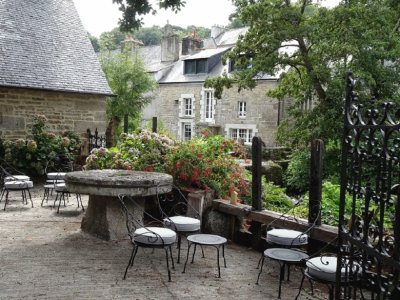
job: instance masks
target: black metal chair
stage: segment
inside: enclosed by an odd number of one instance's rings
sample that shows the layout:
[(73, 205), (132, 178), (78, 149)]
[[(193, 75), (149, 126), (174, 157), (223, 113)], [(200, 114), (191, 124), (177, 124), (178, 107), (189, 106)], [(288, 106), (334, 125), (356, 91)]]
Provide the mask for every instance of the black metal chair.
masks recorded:
[(54, 158), (49, 160), (46, 165), (45, 169), (46, 181), (44, 185), (44, 193), (41, 205), (42, 207), (45, 199), (47, 204), (49, 196), (53, 193), (55, 188), (56, 184), (64, 183), (64, 178), (66, 173), (72, 170), (70, 164), (66, 163), (58, 156)]
[[(171, 281), (171, 273), (169, 265), (169, 257), (172, 262), (172, 268), (175, 269), (171, 246), (176, 242), (176, 232), (163, 226), (163, 222), (160, 221), (142, 211), (133, 198), (127, 195), (119, 195), (118, 199), (119, 199), (122, 211), (126, 219), (127, 232), (132, 243), (133, 247), (129, 261), (124, 274), (123, 279), (126, 279), (127, 272), (130, 266), (133, 266), (136, 255), (139, 247), (143, 248), (160, 249), (164, 249), (165, 253), (168, 273), (168, 280)], [(152, 221), (145, 226), (134, 215), (138, 213), (142, 215), (146, 214), (146, 217), (151, 219)]]
[[(337, 271), (337, 261), (338, 263), (337, 255), (325, 252), (328, 247), (337, 244), (337, 237), (309, 257), (303, 260), (303, 266), (302, 270), (303, 276), (300, 285), (298, 293), (295, 300), (297, 300), (301, 293), (304, 281), (306, 278), (310, 283), (312, 292), (313, 294), (313, 282), (321, 283), (327, 286), (329, 294), (327, 299), (332, 300), (334, 299)], [(353, 261), (351, 266), (345, 258), (340, 269), (341, 276), (341, 285), (353, 284), (359, 280), (359, 274), (361, 270), (361, 265), (359, 262)], [(360, 291), (361, 299), (364, 299), (364, 296), (360, 285)]]
[(9, 201), (9, 192), (21, 191), (22, 199), (23, 204), (27, 204), (28, 195), (33, 209), (33, 202), (31, 196), (30, 190), (33, 186), (33, 183), (28, 176), (17, 170), (11, 166), (4, 160), (0, 159), (0, 181), (1, 189), (0, 202), (5, 198), (4, 210), (6, 210), (6, 207)]
[[(44, 193), (42, 201), (40, 206), (43, 206), (44, 201), (48, 202), (48, 199), (54, 190), (56, 193), (56, 197), (54, 201), (53, 206), (54, 208), (58, 200), (58, 206), (57, 213), (59, 213), (62, 200), (65, 207), (66, 199), (67, 197), (67, 201), (71, 193), (68, 190), (64, 181), (64, 178), (67, 173), (73, 171), (73, 166), (71, 162), (63, 160), (61, 157), (57, 156), (47, 163), (45, 170), (46, 177), (46, 181), (44, 185)], [(78, 208), (81, 207), (84, 212), (84, 208), (80, 194), (75, 194), (77, 200)]]
[[(280, 298), (281, 292), (281, 284), (285, 276), (285, 268), (287, 268), (287, 281), (290, 277), (290, 269), (291, 265), (297, 265), (304, 266), (304, 259), (309, 256), (303, 251), (291, 248), (298, 248), (308, 244), (308, 240), (309, 234), (316, 225), (320, 217), (320, 208), (313, 223), (309, 224), (306, 230), (302, 231), (282, 228), (274, 228), (273, 226), (277, 221), (285, 219), (291, 219), (298, 220), (294, 217), (287, 214), (290, 210), (282, 214), (267, 225), (266, 238), (267, 243), (277, 248), (270, 248), (263, 251), (259, 260), (257, 267), (260, 270), (258, 274), (256, 284), (259, 284), (259, 280), (263, 269), (265, 258), (271, 259), (279, 262), (280, 266), (279, 286), (278, 293), (278, 298)], [(282, 248), (281, 252), (278, 248)]]
[[(180, 189), (176, 187), (174, 187), (172, 192), (168, 194), (160, 195), (157, 192), (157, 203), (164, 223), (166, 227), (172, 229), (177, 233), (178, 237), (177, 244), (178, 252), (178, 256), (177, 263), (180, 263), (181, 242), (182, 236), (186, 236), (196, 233), (200, 232), (201, 226), (200, 216), (198, 212), (188, 203), (188, 201)], [(186, 216), (189, 212), (192, 216)], [(164, 211), (168, 211), (167, 213)]]

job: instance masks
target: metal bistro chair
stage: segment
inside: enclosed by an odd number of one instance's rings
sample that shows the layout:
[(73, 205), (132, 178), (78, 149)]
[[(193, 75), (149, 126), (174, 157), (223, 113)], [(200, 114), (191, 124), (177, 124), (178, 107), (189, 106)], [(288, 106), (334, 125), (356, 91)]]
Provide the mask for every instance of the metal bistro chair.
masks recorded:
[[(45, 170), (46, 176), (46, 181), (44, 185), (44, 193), (41, 205), (42, 207), (45, 199), (48, 203), (48, 197), (52, 194), (53, 190), (56, 192), (56, 197), (53, 206), (54, 207), (59, 200), (57, 212), (58, 214), (61, 205), (61, 201), (63, 201), (65, 206), (66, 200), (65, 198), (70, 196), (70, 193), (67, 188), (64, 179), (65, 175), (69, 172), (73, 171), (72, 163), (63, 161), (60, 157), (57, 156), (48, 162)], [(81, 198), (80, 194), (75, 194), (77, 200), (78, 208), (81, 206), (84, 212), (84, 207)]]
[(56, 157), (48, 161), (45, 168), (46, 181), (44, 185), (44, 193), (41, 205), (42, 207), (45, 199), (48, 203), (49, 196), (53, 193), (56, 184), (64, 183), (64, 177), (67, 172), (71, 171), (71, 167), (63, 162), (60, 157), (56, 156)]
[[(274, 228), (266, 231), (266, 242), (278, 248), (269, 248), (262, 252), (261, 257), (258, 262), (257, 269), (260, 268), (257, 279), (256, 284), (259, 284), (259, 279), (263, 269), (265, 258), (271, 259), (279, 262), (280, 266), (279, 286), (278, 293), (278, 299), (281, 295), (281, 285), (285, 275), (285, 267), (287, 270), (287, 281), (290, 277), (290, 269), (291, 265), (303, 265), (305, 259), (309, 257), (306, 253), (297, 249), (291, 249), (303, 246), (308, 244), (308, 238), (311, 231), (316, 225), (319, 219), (320, 213), (320, 209), (314, 221), (304, 232), (290, 229)], [(288, 217), (287, 212), (283, 212), (279, 217), (268, 224), (267, 229), (272, 227), (273, 223)]]
[(124, 274), (123, 279), (126, 279), (127, 272), (129, 267), (133, 266), (136, 255), (139, 247), (155, 249), (164, 249), (165, 253), (168, 273), (168, 280), (171, 281), (171, 273), (169, 265), (169, 257), (171, 260), (173, 269), (175, 268), (172, 253), (171, 247), (176, 241), (176, 234), (173, 230), (163, 227), (163, 223), (161, 221), (157, 220), (149, 215), (146, 216), (153, 221), (149, 224), (153, 226), (145, 226), (138, 221), (138, 217), (134, 216), (139, 213), (142, 215), (144, 214), (132, 197), (125, 195), (119, 195), (119, 199), (122, 211), (125, 216), (128, 234), (132, 243), (133, 247), (129, 261)]
[[(172, 192), (168, 194), (162, 195), (157, 194), (157, 203), (164, 223), (166, 227), (172, 229), (177, 233), (178, 237), (177, 244), (178, 252), (178, 256), (177, 263), (180, 263), (181, 242), (182, 236), (188, 236), (188, 235), (200, 232), (201, 226), (200, 216), (198, 212), (189, 204), (186, 198), (180, 189), (176, 187), (174, 187)], [(193, 213), (194, 217), (188, 217), (187, 213)], [(168, 209), (168, 213), (165, 213), (166, 208)], [(204, 257), (204, 251), (203, 254)]]
[[(303, 275), (300, 285), (298, 293), (295, 300), (300, 296), (304, 281), (307, 278), (310, 283), (312, 292), (313, 294), (313, 282), (317, 282), (325, 285), (328, 287), (329, 295), (328, 299), (333, 300), (335, 291), (336, 280), (337, 264), (338, 263), (336, 254), (324, 253), (327, 248), (337, 243), (337, 237), (322, 248), (304, 260), (302, 271)], [(340, 271), (341, 285), (347, 285), (358, 281), (361, 269), (361, 264), (356, 261), (352, 262), (352, 265), (349, 264), (347, 259), (344, 259)], [(361, 299), (365, 299), (362, 290), (360, 285), (360, 291)]]
[(4, 160), (0, 160), (0, 179), (1, 189), (0, 202), (5, 198), (4, 210), (6, 210), (6, 207), (9, 201), (8, 196), (9, 196), (9, 192), (20, 191), (22, 196), (22, 200), (23, 204), (27, 204), (27, 192), (33, 209), (33, 202), (31, 196), (30, 190), (33, 186), (33, 183), (28, 176), (20, 172), (11, 166), (6, 162)]

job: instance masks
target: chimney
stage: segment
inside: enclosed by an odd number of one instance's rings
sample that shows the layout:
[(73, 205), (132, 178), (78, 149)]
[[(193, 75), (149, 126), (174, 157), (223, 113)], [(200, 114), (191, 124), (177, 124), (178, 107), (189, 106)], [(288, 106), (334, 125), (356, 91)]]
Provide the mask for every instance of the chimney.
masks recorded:
[(131, 35), (127, 35), (124, 41), (121, 42), (121, 52), (129, 53), (132, 58), (136, 58), (138, 52), (137, 49), (142, 46), (144, 45), (142, 41), (134, 39)]
[(193, 33), (186, 37), (182, 39), (182, 55), (188, 55), (193, 53), (197, 51), (203, 47), (203, 43), (201, 39), (197, 34), (198, 33), (194, 32)]
[(179, 39), (178, 35), (173, 33), (172, 28), (172, 26), (168, 23), (167, 23), (164, 28), (164, 33), (162, 37), (161, 44), (161, 61), (164, 62), (170, 62), (177, 61), (179, 58)]
[(211, 38), (216, 38), (225, 31), (225, 28), (223, 26), (217, 25), (213, 25), (211, 29)]

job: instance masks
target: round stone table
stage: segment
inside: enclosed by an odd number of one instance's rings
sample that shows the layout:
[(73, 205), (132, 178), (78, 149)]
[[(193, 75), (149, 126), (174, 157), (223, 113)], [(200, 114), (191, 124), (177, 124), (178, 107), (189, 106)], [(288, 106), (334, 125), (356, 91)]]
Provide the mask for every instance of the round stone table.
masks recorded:
[[(82, 220), (81, 227), (82, 230), (105, 240), (115, 240), (127, 237), (127, 231), (125, 217), (122, 212), (119, 200), (117, 195), (124, 194), (135, 197), (135, 201), (141, 207), (135, 211), (135, 215), (139, 221), (143, 218), (142, 213), (144, 210), (144, 197), (170, 192), (172, 188), (173, 179), (171, 175), (162, 173), (121, 170), (92, 170), (86, 171), (70, 172), (66, 174), (65, 181), (68, 191), (72, 193), (85, 194), (89, 194), (89, 201), (86, 213)], [(127, 207), (133, 209), (133, 207)]]

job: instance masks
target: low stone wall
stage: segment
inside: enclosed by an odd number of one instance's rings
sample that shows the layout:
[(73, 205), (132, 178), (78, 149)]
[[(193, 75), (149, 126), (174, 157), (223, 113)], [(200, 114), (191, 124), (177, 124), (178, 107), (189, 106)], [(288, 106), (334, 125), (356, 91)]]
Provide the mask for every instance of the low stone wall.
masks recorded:
[[(234, 205), (225, 200), (217, 199), (212, 200), (212, 209), (209, 209), (203, 216), (203, 227), (206, 232), (218, 234), (227, 238), (239, 244), (248, 246), (257, 245), (258, 250), (265, 249), (266, 245), (265, 236), (261, 236), (257, 237), (247, 230), (243, 224), (246, 220), (258, 222), (265, 225), (274, 222), (274, 226), (284, 228), (297, 230), (302, 232), (310, 227), (309, 221), (302, 219), (294, 219), (280, 218), (281, 214), (271, 211), (264, 210), (260, 211), (255, 211), (248, 205), (238, 204)], [(319, 244), (331, 243), (337, 236), (337, 228), (329, 225), (321, 225), (313, 228), (309, 233), (310, 239)], [(256, 243), (253, 239), (257, 239)]]
[(48, 120), (49, 130), (53, 132), (62, 132), (68, 130), (72, 130), (79, 133), (84, 133), (88, 128), (93, 129), (98, 128), (99, 132), (104, 133), (106, 127), (105, 102), (105, 96), (97, 95), (49, 91), (28, 89), (0, 87), (0, 137), (10, 139), (24, 138), (30, 135), (31, 126), (35, 115), (45, 115)]

